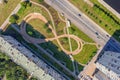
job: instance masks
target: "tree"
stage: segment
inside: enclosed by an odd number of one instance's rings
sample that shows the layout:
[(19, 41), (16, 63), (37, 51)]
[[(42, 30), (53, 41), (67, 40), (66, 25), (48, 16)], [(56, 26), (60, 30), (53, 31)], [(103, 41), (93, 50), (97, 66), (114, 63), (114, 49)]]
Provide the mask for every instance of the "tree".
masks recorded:
[(17, 21), (19, 18), (19, 16), (15, 14), (14, 14), (10, 16), (9, 22), (13, 23), (17, 23)]
[(47, 33), (50, 33), (52, 31), (49, 27), (47, 30)]
[(22, 3), (21, 1), (21, 6), (25, 8), (27, 8), (29, 5), (29, 8), (32, 4), (31, 5), (30, 1), (23, 1)]
[(43, 2), (45, 0), (38, 0), (39, 2)]

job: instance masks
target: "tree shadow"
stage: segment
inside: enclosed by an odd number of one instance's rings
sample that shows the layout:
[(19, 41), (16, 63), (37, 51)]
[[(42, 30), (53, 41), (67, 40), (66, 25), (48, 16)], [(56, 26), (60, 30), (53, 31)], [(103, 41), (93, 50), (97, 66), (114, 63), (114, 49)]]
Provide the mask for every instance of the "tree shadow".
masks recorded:
[(35, 29), (34, 28), (33, 26), (32, 28), (32, 24), (31, 26), (28, 22), (26, 25), (26, 33), (30, 36), (36, 38), (45, 39), (46, 37), (41, 33)]
[[(44, 49), (52, 56), (63, 65), (68, 68), (72, 73), (73, 71), (73, 65), (70, 57), (68, 56), (70, 55), (68, 55), (63, 51), (58, 47), (60, 46), (55, 45), (53, 42), (49, 41), (44, 43), (39, 44), (39, 46), (40, 46)], [(20, 29), (20, 25), (16, 24), (12, 24), (8, 25), (7, 29), (5, 30), (6, 31), (1, 33), (4, 35), (8, 35), (13, 37), (14, 38), (23, 45), (27, 48), (29, 49), (29, 47), (33, 49), (33, 50), (37, 52), (37, 51), (41, 53), (37, 53), (37, 55), (35, 52), (35, 55), (39, 56), (40, 55), (44, 57), (42, 58), (46, 57), (45, 60), (47, 57), (47, 60), (50, 60), (50, 57), (45, 55), (44, 53), (39, 50), (38, 49), (36, 46), (24, 40), (23, 36), (16, 31), (15, 28), (14, 28), (10, 26), (15, 25), (15, 26), (19, 31)], [(55, 67), (59, 69), (60, 69), (60, 71), (64, 73), (66, 76), (66, 74), (70, 76), (71, 78), (72, 76), (62, 68), (59, 67), (58, 64), (54, 63), (54, 61), (49, 62)], [(31, 31), (31, 29), (36, 32), (35, 35), (36, 33), (42, 35), (42, 37), (43, 41), (46, 37), (45, 38), (44, 34), (42, 34), (38, 31), (33, 29), (35, 28), (31, 27), (33, 26), (27, 23), (27, 27), (28, 25)], [(81, 66), (81, 65), (76, 62), (77, 66)], [(29, 35), (32, 37), (36, 37), (37, 36), (33, 36)], [(75, 73), (78, 75), (79, 72)], [(80, 71), (83, 69), (79, 69)], [(28, 46), (26, 46), (27, 43)], [(46, 60), (45, 62), (47, 63)], [(38, 37), (37, 39), (39, 39)], [(81, 68), (83, 68), (82, 66)]]

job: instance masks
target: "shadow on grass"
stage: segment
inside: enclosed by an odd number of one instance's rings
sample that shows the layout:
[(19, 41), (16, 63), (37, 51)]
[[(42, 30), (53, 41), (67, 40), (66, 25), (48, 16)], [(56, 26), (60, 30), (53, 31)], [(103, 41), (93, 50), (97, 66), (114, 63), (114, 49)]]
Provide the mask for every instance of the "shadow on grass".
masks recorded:
[[(12, 27), (11, 26), (10, 24), (4, 33), (3, 31), (2, 33), (3, 35), (7, 35), (11, 36), (16, 39), (16, 40), (22, 44), (27, 48), (30, 49), (34, 54), (34, 50), (36, 52), (35, 55), (39, 56), (37, 57), (41, 56), (41, 58), (45, 58), (43, 60), (47, 63), (49, 63), (53, 65), (55, 67), (60, 71), (64, 73), (66, 75), (70, 76), (71, 77), (69, 73), (65, 72), (63, 68), (58, 65), (58, 64), (53, 61), (51, 60), (53, 59), (49, 59), (51, 58), (42, 52), (34, 45), (25, 41), (19, 33)], [(73, 65), (71, 60), (69, 56), (65, 54), (62, 50), (60, 50), (58, 46), (57, 46), (52, 42), (48, 41), (50, 42), (46, 42), (41, 44), (38, 44), (43, 48), (57, 60), (63, 65), (67, 67), (70, 71), (73, 71)], [(75, 74), (78, 74), (83, 68), (81, 65), (76, 62), (77, 64), (78, 70), (76, 71), (79, 71)], [(16, 28), (20, 29), (19, 26), (20, 25), (15, 24), (17, 25)], [(32, 26), (28, 24), (29, 25), (31, 29), (33, 29)], [(44, 35), (42, 35), (42, 34), (38, 32), (40, 34), (45, 38)]]
[(45, 39), (45, 36), (44, 35), (33, 28), (32, 25), (31, 25), (27, 23), (26, 26), (26, 33), (30, 36), (36, 38)]
[[(112, 52), (120, 53), (120, 43), (118, 41), (120, 41), (120, 37), (119, 37), (120, 36), (120, 30), (117, 30), (114, 33), (107, 42), (100, 53), (99, 54), (96, 61), (95, 61), (95, 63), (102, 57), (103, 54), (106, 54), (104, 52), (106, 52), (106, 51), (111, 51)], [(97, 72), (101, 72), (99, 69), (96, 69), (96, 71), (93, 74), (94, 76)], [(114, 38), (116, 38), (118, 41), (115, 40)], [(107, 66), (103, 64), (103, 66)], [(109, 36), (106, 36), (109, 37)], [(113, 38), (113, 37), (115, 37)], [(108, 62), (110, 62), (108, 61)], [(117, 57), (116, 57), (117, 58)], [(106, 62), (107, 63), (107, 62)], [(107, 76), (107, 75), (106, 75)]]

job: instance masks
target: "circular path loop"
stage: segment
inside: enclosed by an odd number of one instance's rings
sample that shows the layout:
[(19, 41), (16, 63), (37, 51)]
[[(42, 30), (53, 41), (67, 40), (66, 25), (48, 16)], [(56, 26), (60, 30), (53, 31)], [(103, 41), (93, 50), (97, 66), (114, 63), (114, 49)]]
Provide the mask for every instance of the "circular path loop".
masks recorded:
[[(82, 41), (81, 39), (74, 35), (62, 34), (64, 35), (57, 36), (56, 32), (51, 25), (47, 26), (52, 30), (53, 35), (54, 33), (54, 38), (41, 39), (35, 38), (34, 38), (30, 36), (26, 33), (26, 27), (28, 22), (32, 19), (39, 19), (46, 23), (48, 22), (46, 18), (42, 15), (39, 13), (31, 13), (27, 15), (21, 23), (20, 30), (21, 33), (23, 37), (26, 41), (30, 43), (37, 44), (44, 43), (50, 41), (57, 40), (58, 43), (60, 47), (66, 54), (70, 54), (74, 55), (79, 53), (82, 49), (83, 46)], [(75, 40), (76, 41), (78, 46), (76, 50), (72, 51), (72, 52), (65, 49), (64, 49), (59, 40), (59, 38), (63, 38), (64, 37), (69, 37)]]

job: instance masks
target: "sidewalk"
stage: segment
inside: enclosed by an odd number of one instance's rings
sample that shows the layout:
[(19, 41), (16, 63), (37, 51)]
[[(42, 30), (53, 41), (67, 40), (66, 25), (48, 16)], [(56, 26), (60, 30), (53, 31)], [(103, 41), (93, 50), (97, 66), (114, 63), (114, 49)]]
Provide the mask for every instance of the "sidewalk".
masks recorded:
[[(0, 30), (4, 30), (6, 27), (6, 26), (9, 22), (9, 20), (10, 16), (17, 13), (21, 7), (20, 2), (16, 7), (11, 13), (1, 26), (0, 25)], [(20, 1), (22, 2), (23, 0)]]

